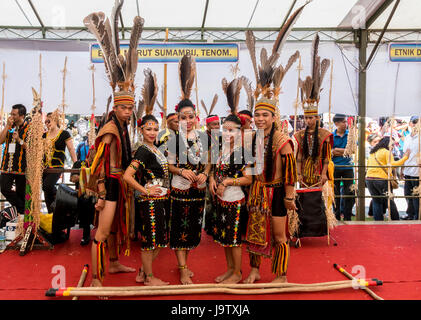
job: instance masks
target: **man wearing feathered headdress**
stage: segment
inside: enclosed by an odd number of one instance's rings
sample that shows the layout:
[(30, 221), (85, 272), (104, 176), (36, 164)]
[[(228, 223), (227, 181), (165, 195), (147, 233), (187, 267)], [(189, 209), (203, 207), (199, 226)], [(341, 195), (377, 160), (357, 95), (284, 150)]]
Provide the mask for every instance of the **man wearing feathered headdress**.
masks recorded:
[[(261, 48), (260, 65), (258, 69), (255, 54), (255, 38), (251, 31), (246, 31), (246, 43), (249, 50), (256, 78), (254, 121), (259, 133), (253, 138), (253, 154), (257, 157), (255, 178), (250, 188), (248, 203), (249, 215), (246, 237), (250, 259), (251, 272), (244, 282), (251, 283), (260, 279), (259, 269), (262, 255), (272, 259), (272, 272), (275, 276), (274, 282), (286, 282), (286, 276), (289, 258), (289, 246), (287, 240), (287, 229), (292, 234), (297, 222), (295, 202), (295, 196), (296, 168), (293, 143), (289, 136), (281, 130), (280, 113), (278, 107), (278, 96), (281, 90), (281, 83), (286, 73), (299, 56), (298, 51), (291, 56), (285, 68), (281, 65), (276, 65), (282, 48), (294, 24), (297, 20), (305, 6), (305, 5), (294, 12), (282, 28), (279, 33), (269, 57), (265, 48)], [(263, 139), (256, 139), (262, 133), (265, 135)], [(289, 225), (287, 225), (287, 215), (289, 219)], [(259, 166), (263, 170), (258, 170)]]
[(131, 195), (122, 177), (125, 169), (129, 166), (131, 159), (131, 145), (127, 128), (127, 123), (132, 115), (135, 106), (134, 81), (137, 67), (138, 57), (137, 47), (144, 23), (144, 19), (138, 16), (135, 17), (128, 51), (124, 54), (120, 52), (118, 23), (123, 0), (116, 0), (112, 12), (111, 21), (101, 12), (91, 14), (84, 19), (84, 23), (90, 32), (94, 34), (98, 41), (104, 56), (105, 67), (113, 92), (114, 105), (105, 125), (99, 131), (95, 141), (95, 155), (90, 167), (90, 186), (98, 197), (96, 208), (98, 212), (98, 227), (92, 247), (93, 282), (94, 286), (102, 285), (105, 271), (105, 243), (109, 248), (109, 273), (124, 272), (134, 272), (135, 269), (121, 265), (118, 260), (118, 249), (124, 242), (126, 246), (126, 255), (129, 255), (131, 224)]
[(328, 181), (334, 177), (328, 177), (328, 165), (331, 158), (331, 152), (333, 144), (333, 135), (327, 130), (320, 127), (320, 117), (318, 111), (322, 81), (330, 64), (330, 60), (324, 59), (320, 63), (320, 58), (318, 55), (319, 36), (317, 34), (313, 42), (311, 68), (312, 75), (307, 77), (303, 82), (300, 78), (299, 84), (304, 113), (306, 128), (297, 132), (294, 136), (298, 144), (297, 157), (297, 171), (299, 183), (306, 187), (322, 186)]
[[(307, 77), (304, 81), (299, 80), (302, 104), (304, 111), (304, 117), (306, 125), (305, 129), (297, 132), (294, 136), (298, 146), (297, 155), (297, 170), (298, 180), (301, 187), (306, 189), (313, 188), (311, 193), (299, 193), (301, 194), (298, 200), (302, 209), (301, 215), (302, 220), (311, 221), (311, 229), (309, 223), (303, 222), (297, 236), (316, 236), (327, 235), (328, 229), (334, 227), (337, 223), (333, 210), (334, 200), (334, 189), (333, 185), (334, 165), (331, 160), (333, 143), (333, 136), (331, 132), (325, 129), (320, 127), (320, 117), (318, 111), (322, 81), (330, 64), (330, 60), (326, 59), (321, 60), (318, 54), (319, 37), (317, 34), (313, 40), (312, 51), (311, 69), (312, 75)], [(315, 214), (314, 210), (319, 210), (323, 202), (325, 207), (323, 210), (324, 214)], [(311, 207), (304, 205), (308, 198), (315, 206)]]

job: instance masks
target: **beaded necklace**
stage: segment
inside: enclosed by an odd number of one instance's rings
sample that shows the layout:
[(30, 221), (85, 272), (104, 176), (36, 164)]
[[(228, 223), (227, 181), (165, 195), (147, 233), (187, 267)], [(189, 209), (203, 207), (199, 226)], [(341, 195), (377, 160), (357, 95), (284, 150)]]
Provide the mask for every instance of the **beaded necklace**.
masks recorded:
[[(186, 136), (185, 132), (182, 130), (180, 130), (180, 134), (184, 142), (185, 142), (188, 154), (188, 159), (192, 161), (192, 164), (197, 164), (199, 163), (201, 159), (201, 155), (203, 154), (203, 147), (200, 139), (199, 136), (196, 131), (194, 131), (195, 135), (195, 136), (194, 140), (192, 140), (188, 139), (193, 142), (193, 143), (192, 147), (189, 147), (187, 140), (188, 140)], [(195, 150), (195, 152), (192, 151), (193, 147)]]
[[(164, 172), (164, 177), (166, 180), (169, 176), (168, 162), (166, 158), (160, 150), (156, 148), (155, 150), (151, 148), (151, 147), (144, 143), (142, 145), (155, 155)], [(151, 171), (152, 179), (154, 179), (155, 178)]]

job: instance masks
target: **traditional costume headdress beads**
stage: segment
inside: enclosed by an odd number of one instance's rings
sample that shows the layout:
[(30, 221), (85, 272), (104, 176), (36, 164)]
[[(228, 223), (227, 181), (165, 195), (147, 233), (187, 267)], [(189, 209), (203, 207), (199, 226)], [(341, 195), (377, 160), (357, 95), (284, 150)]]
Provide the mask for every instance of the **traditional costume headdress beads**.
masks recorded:
[(194, 59), (189, 55), (184, 55), (179, 63), (179, 76), (181, 91), (181, 100), (175, 107), (175, 111), (179, 114), (184, 107), (191, 107), (196, 111), (196, 106), (191, 102), (190, 97), (195, 78), (196, 70), (196, 64)]
[(134, 18), (129, 47), (128, 51), (123, 54), (120, 51), (119, 32), (118, 25), (121, 10), (124, 0), (115, 0), (115, 5), (112, 10), (111, 19), (105, 18), (104, 12), (96, 12), (87, 16), (83, 21), (88, 30), (95, 36), (103, 53), (106, 73), (113, 91), (114, 101), (114, 106), (121, 105), (135, 105), (135, 92), (134, 80), (137, 68), (138, 60), (138, 54), (137, 50), (139, 39), (143, 29), (144, 19), (138, 16)]
[(317, 33), (312, 43), (311, 64), (311, 70), (312, 74), (303, 81), (300, 78), (299, 84), (304, 115), (311, 116), (318, 116), (318, 108), (320, 97), (321, 87), (323, 79), (329, 67), (330, 63), (330, 59), (324, 59), (320, 63), (320, 58), (318, 55), (318, 47), (320, 39)]
[[(146, 115), (152, 115), (153, 110), (155, 102), (157, 97), (158, 92), (158, 88), (156, 76), (149, 68), (144, 70), (145, 78), (141, 93), (143, 99), (139, 102), (139, 109), (145, 110)], [(156, 121), (151, 118), (150, 119), (140, 123), (140, 127), (151, 126), (156, 126)], [(140, 107), (141, 103), (143, 107)]]
[(213, 115), (213, 111), (215, 107), (218, 100), (218, 96), (219, 95), (215, 94), (212, 101), (211, 105), (209, 109), (206, 106), (206, 105), (202, 99), (201, 102), (202, 106), (205, 111), (206, 115), (206, 124), (208, 124), (214, 121), (219, 121), (220, 119), (218, 115)]
[(229, 116), (233, 116), (237, 117), (239, 121), (241, 121), (239, 117), (238, 116), (238, 111), (239, 99), (242, 86), (242, 80), (241, 78), (237, 78), (228, 83), (228, 82), (224, 77), (222, 80), (222, 87), (225, 94), (227, 98), (227, 103), (231, 111)]
[(260, 54), (260, 65), (257, 67), (255, 47), (255, 38), (252, 31), (246, 31), (246, 44), (248, 48), (252, 62), (256, 79), (256, 87), (254, 96), (257, 101), (254, 108), (255, 111), (260, 110), (266, 110), (271, 112), (274, 114), (280, 114), (277, 109), (278, 97), (281, 91), (281, 83), (286, 73), (299, 56), (299, 52), (297, 51), (291, 56), (285, 68), (282, 65), (276, 66), (281, 51), (293, 26), (299, 17), (306, 4), (305, 4), (293, 13), (292, 15), (281, 29), (273, 46), (271, 55), (268, 58), (267, 50), (262, 47)]

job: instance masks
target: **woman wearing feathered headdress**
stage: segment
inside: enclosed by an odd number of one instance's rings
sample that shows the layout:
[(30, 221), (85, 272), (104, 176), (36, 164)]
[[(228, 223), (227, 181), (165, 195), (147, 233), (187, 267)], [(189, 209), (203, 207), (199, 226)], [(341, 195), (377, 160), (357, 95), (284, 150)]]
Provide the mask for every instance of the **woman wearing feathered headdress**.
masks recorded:
[(191, 89), (194, 82), (196, 69), (193, 57), (185, 55), (179, 62), (179, 74), (182, 94), (181, 100), (176, 107), (179, 118), (179, 131), (168, 145), (175, 146), (176, 150), (168, 149), (169, 170), (173, 175), (171, 183), (171, 199), (170, 246), (175, 252), (180, 272), (180, 283), (185, 284), (191, 284), (192, 273), (187, 266), (188, 252), (200, 244), (205, 201), (206, 183), (210, 169), (205, 135), (200, 131), (195, 129), (197, 120), (196, 107), (189, 98), (191, 93)]
[(228, 84), (225, 78), (222, 80), (223, 86), (231, 112), (224, 120), (223, 125), (222, 140), (223, 146), (216, 164), (213, 167), (209, 182), (209, 188), (215, 200), (215, 208), (213, 219), (207, 219), (214, 241), (224, 247), (227, 266), (227, 271), (214, 280), (219, 283), (237, 283), (242, 280), (241, 267), (241, 253), (242, 249), (241, 244), (241, 225), (247, 222), (242, 220), (246, 206), (246, 196), (241, 187), (250, 185), (252, 181), (252, 176), (246, 174), (246, 169), (247, 165), (242, 144), (241, 121), (237, 112), (240, 92), (242, 84), (240, 79), (235, 79)]
[(157, 94), (157, 88), (156, 77), (150, 69), (145, 69), (145, 81), (142, 92), (144, 107), (145, 105), (146, 114), (141, 120), (139, 124), (143, 142), (137, 150), (131, 163), (125, 172), (124, 179), (132, 188), (138, 192), (135, 201), (137, 202), (136, 211), (136, 218), (140, 220), (142, 260), (142, 266), (136, 279), (137, 282), (143, 282), (147, 285), (163, 285), (169, 284), (155, 277), (152, 271), (152, 262), (159, 252), (160, 248), (167, 247), (168, 243), (168, 222), (170, 211), (169, 192), (169, 179), (168, 162), (165, 156), (154, 144), (158, 135), (159, 129), (159, 125), (158, 121), (152, 114), (153, 109)]
[(87, 28), (96, 38), (103, 52), (105, 68), (113, 93), (113, 109), (108, 116), (107, 122), (99, 131), (95, 141), (93, 154), (95, 155), (90, 167), (91, 174), (88, 188), (99, 197), (95, 208), (99, 211), (98, 227), (92, 247), (93, 280), (92, 285), (97, 286), (101, 285), (105, 274), (105, 247), (107, 242), (110, 260), (109, 273), (124, 272), (134, 272), (135, 269), (121, 265), (118, 260), (118, 246), (126, 244), (125, 254), (129, 256), (130, 250), (131, 214), (131, 195), (125, 182), (122, 178), (124, 170), (131, 164), (131, 146), (127, 124), (133, 113), (135, 102), (135, 92), (134, 79), (136, 74), (138, 58), (137, 46), (143, 27), (144, 19), (138, 16), (135, 17), (128, 51), (123, 54), (120, 50), (118, 24), (123, 0), (115, 0), (115, 5), (112, 11), (111, 21), (101, 12), (91, 14), (84, 19), (84, 23)]
[[(252, 61), (256, 79), (255, 99), (257, 100), (254, 109), (254, 122), (259, 132), (254, 136), (252, 150), (257, 159), (255, 170), (255, 178), (251, 187), (248, 200), (249, 217), (246, 236), (250, 258), (251, 272), (244, 282), (251, 283), (260, 279), (259, 269), (262, 256), (272, 258), (272, 271), (275, 276), (274, 282), (285, 282), (289, 258), (289, 249), (286, 230), (291, 233), (296, 228), (297, 218), (295, 203), (295, 196), (296, 168), (293, 141), (281, 129), (280, 113), (278, 107), (278, 96), (281, 90), (281, 83), (286, 73), (299, 56), (298, 51), (291, 56), (285, 68), (281, 65), (276, 66), (282, 48), (294, 24), (302, 12), (304, 5), (292, 14), (279, 33), (269, 57), (265, 48), (261, 48), (260, 61), (260, 67), (257, 66), (255, 51), (255, 38), (251, 31), (246, 31), (246, 42)], [(289, 224), (287, 230), (287, 215)]]

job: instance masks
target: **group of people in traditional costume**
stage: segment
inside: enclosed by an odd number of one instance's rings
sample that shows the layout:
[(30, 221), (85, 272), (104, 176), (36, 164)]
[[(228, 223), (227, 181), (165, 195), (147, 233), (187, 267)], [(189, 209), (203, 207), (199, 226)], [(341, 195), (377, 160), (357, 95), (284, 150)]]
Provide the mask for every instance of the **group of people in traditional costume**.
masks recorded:
[[(293, 54), (285, 67), (277, 63), (284, 43), (291, 29), (305, 6), (294, 13), (279, 33), (270, 56), (262, 48), (260, 65), (256, 62), (254, 34), (250, 31), (245, 34), (256, 78), (256, 87), (253, 91), (247, 78), (234, 76), (232, 82), (222, 78), (222, 86), (230, 112), (220, 124), (220, 117), (212, 113), (217, 101), (215, 96), (206, 118), (207, 132), (198, 130), (198, 108), (189, 100), (196, 71), (195, 59), (189, 55), (183, 56), (179, 63), (181, 98), (173, 113), (166, 115), (166, 128), (160, 131), (159, 121), (153, 115), (158, 89), (156, 75), (149, 69), (144, 70), (145, 81), (142, 90), (142, 104), (137, 111), (137, 128), (140, 140), (137, 150), (133, 150), (127, 125), (136, 109), (134, 81), (137, 69), (137, 49), (144, 22), (143, 18), (135, 16), (129, 48), (124, 56), (120, 51), (118, 40), (118, 24), (104, 29), (104, 13), (92, 13), (84, 19), (85, 27), (96, 36), (104, 55), (105, 67), (113, 93), (113, 108), (102, 124), (80, 174), (83, 193), (96, 198), (96, 231), (91, 248), (92, 264), (92, 286), (101, 286), (104, 280), (106, 265), (106, 247), (109, 255), (108, 273), (136, 272), (136, 269), (122, 265), (119, 261), (119, 253), (125, 245), (125, 255), (129, 254), (132, 246), (131, 241), (139, 231), (142, 267), (138, 269), (136, 281), (149, 285), (168, 285), (153, 273), (153, 264), (162, 248), (169, 247), (175, 252), (181, 284), (192, 284), (193, 271), (188, 267), (189, 252), (200, 244), (203, 229), (223, 248), (226, 259), (226, 272), (214, 278), (217, 283), (239, 283), (242, 279), (242, 248), (246, 246), (251, 270), (243, 282), (252, 283), (261, 279), (260, 266), (262, 257), (270, 258), (275, 282), (285, 282), (290, 254), (289, 239), (297, 229), (298, 223), (295, 190), (297, 180), (307, 187), (322, 185), (329, 180), (329, 165), (332, 140), (330, 134), (318, 126), (317, 109), (322, 81), (329, 61), (325, 59), (321, 62), (317, 53), (318, 35), (315, 40), (312, 76), (300, 82), (301, 94), (307, 127), (291, 138), (282, 126), (278, 98), (284, 76), (298, 58), (299, 52)], [(74, 157), (74, 149), (64, 131), (59, 131), (57, 114), (50, 114), (49, 132), (44, 136), (55, 143), (51, 157), (44, 160), (50, 168), (63, 166), (63, 146), (67, 146)], [(242, 87), (246, 89), (249, 105), (246, 110), (239, 110), (239, 98)], [(44, 175), (44, 183), (46, 187), (57, 182), (57, 174)], [(25, 123), (19, 123), (19, 138), (25, 130)], [(47, 206), (52, 206), (47, 188)], [(121, 6), (115, 8), (117, 17)], [(251, 130), (253, 121), (257, 130)], [(2, 168), (6, 165), (7, 157), (2, 164)]]

